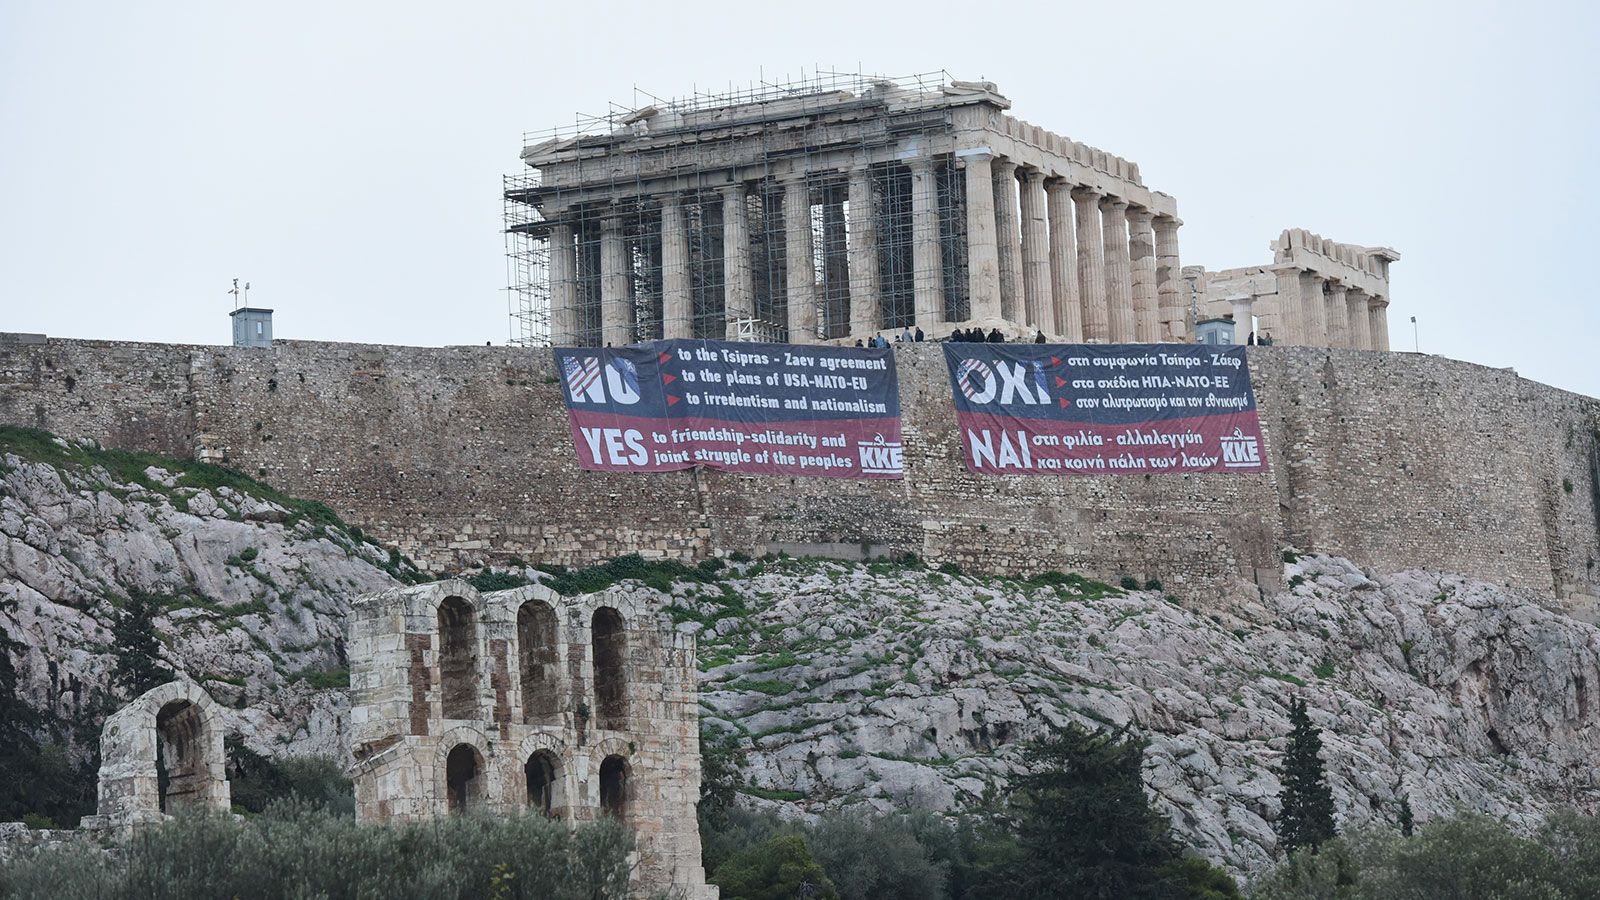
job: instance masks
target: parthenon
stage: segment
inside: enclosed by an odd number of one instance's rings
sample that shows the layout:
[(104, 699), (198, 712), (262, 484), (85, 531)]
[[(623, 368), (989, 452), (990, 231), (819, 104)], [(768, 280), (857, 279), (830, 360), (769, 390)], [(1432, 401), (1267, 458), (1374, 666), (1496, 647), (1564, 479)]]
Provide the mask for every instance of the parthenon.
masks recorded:
[(1201, 318), (1232, 317), (1241, 344), (1252, 330), (1282, 343), (1366, 350), (1388, 350), (1389, 265), (1401, 255), (1388, 247), (1368, 247), (1332, 241), (1302, 229), (1286, 229), (1270, 246), (1274, 261), (1269, 265), (1210, 271), (1195, 265), (1182, 270)]
[(679, 337), (803, 342), (848, 340), (915, 326), (936, 334), (961, 324), (1032, 336), (1036, 329), (1064, 342), (1186, 341), (1190, 316), (1181, 273), (1175, 199), (1145, 187), (1136, 164), (1006, 115), (1010, 102), (989, 82), (847, 76), (628, 109), (528, 144), (521, 157), (531, 171), (507, 179), (508, 230), (513, 237), (514, 288), (525, 296), (524, 342), (598, 346)]

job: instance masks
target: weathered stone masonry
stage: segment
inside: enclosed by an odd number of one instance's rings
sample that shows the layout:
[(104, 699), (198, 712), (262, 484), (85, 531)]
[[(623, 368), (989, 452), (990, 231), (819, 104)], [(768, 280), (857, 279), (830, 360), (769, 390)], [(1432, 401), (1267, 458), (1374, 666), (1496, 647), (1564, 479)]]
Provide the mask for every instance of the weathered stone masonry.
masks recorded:
[(613, 814), (634, 830), (638, 842), (634, 885), (640, 895), (674, 886), (691, 900), (715, 900), (716, 890), (705, 885), (696, 817), (700, 772), (694, 636), (620, 590), (567, 599), (540, 585), (482, 595), (462, 581), (444, 581), (362, 597), (353, 604), (349, 624), (352, 701), (351, 721), (357, 817), (377, 821), (418, 821), (461, 812), (502, 813), (529, 810), (573, 823)]
[(55, 340), (37, 345), (0, 344), (0, 421), (46, 428), (59, 434), (225, 462), (300, 495), (325, 500), (353, 521), (431, 565), (454, 566), (495, 554), (580, 565), (628, 552), (671, 557), (836, 542), (906, 550), (984, 570), (1015, 571), (1060, 567), (1106, 576), (1158, 577), (1175, 590), (1218, 592), (1239, 577), (1273, 577), (1282, 545), (1339, 553), (1385, 571), (1423, 565), (1581, 598), (1600, 594), (1593, 472), (1600, 403), (1489, 368), (1436, 357), (1309, 347), (1252, 348), (1249, 357), (1273, 469), (1268, 475), (975, 476), (964, 469), (941, 349), (934, 344), (898, 346), (908, 476), (899, 482), (737, 477), (708, 471), (629, 476), (579, 472), (549, 350), (477, 347), (427, 348), (280, 341), (272, 350)]

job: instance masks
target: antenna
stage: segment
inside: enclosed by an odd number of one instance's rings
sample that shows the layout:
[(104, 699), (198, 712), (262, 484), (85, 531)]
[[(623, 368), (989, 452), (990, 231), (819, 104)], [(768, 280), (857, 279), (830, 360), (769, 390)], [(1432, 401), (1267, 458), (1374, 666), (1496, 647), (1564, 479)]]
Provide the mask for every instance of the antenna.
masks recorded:
[(232, 278), (232, 288), (226, 292), (234, 298), (234, 309), (242, 308), (248, 305), (248, 292), (251, 286), (247, 281), (241, 288), (239, 278)]

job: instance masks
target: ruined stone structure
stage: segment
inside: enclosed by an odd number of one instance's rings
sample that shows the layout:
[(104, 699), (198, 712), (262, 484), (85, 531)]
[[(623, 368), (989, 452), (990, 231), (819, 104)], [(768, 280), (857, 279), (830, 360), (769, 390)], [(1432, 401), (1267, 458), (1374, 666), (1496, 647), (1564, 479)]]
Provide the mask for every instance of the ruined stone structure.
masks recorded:
[(0, 420), (105, 443), (223, 462), (299, 496), (326, 501), (349, 520), (428, 565), (451, 568), (508, 556), (581, 566), (629, 552), (684, 558), (772, 548), (821, 553), (904, 550), (978, 571), (1074, 570), (1113, 581), (1121, 574), (1157, 578), (1183, 597), (1236, 596), (1238, 579), (1276, 578), (1284, 545), (1339, 554), (1384, 573), (1422, 565), (1558, 594), (1579, 603), (1600, 595), (1600, 537), (1595, 517), (1600, 402), (1523, 379), (1511, 372), (1425, 355), (1284, 346), (1252, 348), (1248, 354), (1271, 470), (1260, 475), (999, 477), (965, 471), (942, 348), (930, 343), (895, 347), (904, 420), (906, 478), (871, 482), (731, 476), (708, 469), (638, 476), (577, 470), (557, 374), (549, 350), (481, 347), (426, 348), (278, 341), (271, 350), (49, 339), (33, 344), (0, 344)]
[(1230, 316), (1234, 320), (1239, 343), (1244, 343), (1254, 317), (1256, 332), (1271, 335), (1275, 343), (1367, 350), (1388, 350), (1389, 265), (1401, 257), (1395, 250), (1334, 242), (1301, 229), (1286, 229), (1270, 246), (1274, 259), (1271, 265), (1209, 271), (1197, 266), (1185, 267), (1182, 272), (1201, 318)]
[(990, 82), (850, 77), (651, 105), (582, 124), (526, 146), (521, 159), (536, 172), (506, 180), (515, 288), (523, 296), (523, 344), (620, 345), (641, 339), (690, 337), (738, 340), (849, 340), (913, 326), (943, 334), (959, 323), (1031, 335), (1037, 329), (1066, 342), (1178, 341), (1187, 337), (1175, 200), (1144, 185), (1136, 164), (1006, 115), (1010, 104)]
[(123, 834), (137, 826), (155, 824), (185, 812), (228, 812), (232, 801), (225, 770), (224, 731), (211, 697), (192, 681), (176, 680), (150, 690), (107, 719), (102, 729), (97, 814), (83, 819), (82, 828), (113, 830)]
[(352, 700), (351, 720), (357, 816), (370, 821), (413, 821), (478, 810), (491, 813), (530, 810), (574, 823), (614, 814), (637, 834), (636, 888), (643, 894), (672, 885), (693, 900), (716, 897), (716, 889), (705, 885), (696, 817), (700, 772), (694, 636), (676, 631), (669, 620), (620, 591), (566, 599), (541, 585), (483, 594), (462, 581), (446, 581), (370, 595), (354, 602), (349, 622)]

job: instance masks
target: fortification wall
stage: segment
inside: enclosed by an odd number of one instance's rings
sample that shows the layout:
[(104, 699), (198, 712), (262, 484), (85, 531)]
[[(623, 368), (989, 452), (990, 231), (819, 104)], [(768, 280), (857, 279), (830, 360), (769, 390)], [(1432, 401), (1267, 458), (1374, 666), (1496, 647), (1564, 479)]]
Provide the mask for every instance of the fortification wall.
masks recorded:
[(1273, 471), (1264, 475), (976, 476), (963, 466), (941, 349), (933, 344), (898, 346), (907, 475), (902, 481), (738, 477), (707, 471), (632, 476), (579, 472), (549, 351), (483, 347), (427, 348), (280, 341), (272, 350), (51, 340), (42, 345), (0, 345), (0, 419), (122, 446), (217, 459), (297, 494), (324, 500), (376, 536), (437, 567), (453, 567), (494, 555), (581, 565), (627, 552), (686, 557), (738, 550), (841, 544), (908, 551), (982, 570), (1020, 572), (1062, 567), (1108, 577), (1160, 578), (1172, 591), (1213, 594), (1237, 589), (1237, 580), (1275, 580), (1282, 545), (1337, 552), (1382, 570), (1429, 566), (1581, 599), (1599, 594), (1595, 475), (1600, 403), (1484, 367), (1428, 356), (1302, 347), (1251, 348), (1250, 361)]

